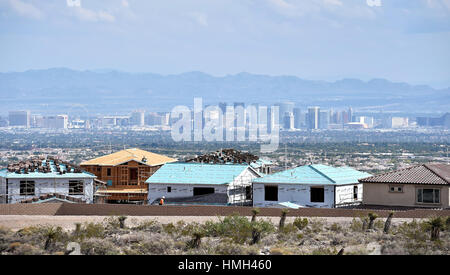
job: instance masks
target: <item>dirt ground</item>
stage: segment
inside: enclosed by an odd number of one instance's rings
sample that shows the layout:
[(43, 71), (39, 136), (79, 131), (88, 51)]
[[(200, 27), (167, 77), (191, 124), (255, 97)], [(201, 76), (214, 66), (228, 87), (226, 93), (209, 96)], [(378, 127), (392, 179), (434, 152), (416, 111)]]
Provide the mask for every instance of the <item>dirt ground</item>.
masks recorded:
[[(44, 225), (59, 226), (67, 230), (73, 230), (75, 227), (75, 223), (94, 222), (103, 222), (107, 216), (34, 216), (12, 215), (8, 215), (6, 216), (0, 216), (0, 227), (4, 227), (13, 230), (18, 230), (28, 226), (39, 225)], [(126, 226), (133, 226), (149, 220), (155, 220), (161, 223), (175, 223), (178, 221), (182, 220), (188, 223), (191, 222), (195, 222), (202, 223), (208, 220), (217, 220), (219, 217), (191, 216), (130, 216), (126, 221)], [(322, 219), (328, 223), (338, 223), (343, 224), (350, 223), (353, 218), (345, 217), (338, 217), (328, 218), (318, 217), (312, 219)], [(276, 225), (279, 221), (279, 217), (258, 217), (262, 219), (270, 220)], [(395, 219), (391, 220), (393, 224), (412, 221), (412, 219)], [(285, 222), (292, 222), (294, 218), (289, 216)]]

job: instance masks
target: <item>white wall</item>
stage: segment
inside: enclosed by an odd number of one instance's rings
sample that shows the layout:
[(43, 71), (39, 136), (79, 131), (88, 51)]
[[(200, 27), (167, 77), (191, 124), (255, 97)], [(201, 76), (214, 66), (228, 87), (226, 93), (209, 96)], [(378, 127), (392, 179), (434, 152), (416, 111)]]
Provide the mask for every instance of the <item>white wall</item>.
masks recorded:
[[(194, 187), (199, 187), (214, 188), (215, 193), (221, 193), (226, 194), (228, 189), (228, 185), (216, 185), (194, 184), (159, 184), (154, 183), (150, 184), (149, 183), (148, 202), (150, 203), (164, 196), (167, 198), (176, 198), (191, 197), (194, 195), (193, 191)], [(167, 192), (167, 187), (171, 187), (171, 192)]]
[[(56, 193), (64, 195), (69, 195), (69, 184), (69, 180), (80, 180), (78, 179), (73, 179), (66, 178), (62, 179), (26, 179), (35, 182), (35, 195), (25, 196), (20, 196), (20, 181), (25, 179), (8, 179), (8, 191), (9, 203), (17, 203), (25, 199), (46, 194), (51, 193)], [(84, 195), (70, 195), (72, 197), (77, 198), (81, 198), (87, 202), (85, 203), (93, 203), (93, 179), (81, 179), (84, 183)]]
[(304, 185), (294, 184), (278, 184), (278, 201), (265, 201), (264, 185), (269, 185), (276, 185), (274, 184), (253, 183), (253, 207), (283, 207), (278, 203), (285, 202), (290, 202), (304, 206), (312, 207), (325, 208), (330, 208), (334, 207), (334, 186), (330, 185), (324, 186), (324, 203), (312, 203), (310, 200), (310, 187), (320, 187), (316, 185), (310, 185), (302, 184)]
[[(237, 203), (244, 202), (246, 201), (251, 202), (251, 200), (247, 200), (246, 197), (245, 187), (249, 186), (250, 188), (252, 185), (252, 180), (258, 177), (254, 172), (249, 169), (245, 169), (238, 177), (236, 177), (234, 181), (230, 184), (228, 189), (229, 203)], [(229, 192), (233, 189), (235, 189), (238, 188), (239, 193), (235, 192)]]
[[(360, 203), (362, 202), (363, 194), (363, 184), (356, 184), (352, 185), (348, 185), (336, 186), (336, 205), (343, 204), (356, 203)], [(354, 200), (354, 186), (358, 186), (357, 200)]]
[[(153, 183), (149, 184), (148, 202), (151, 203), (155, 200), (161, 198), (163, 195), (167, 198), (172, 198), (189, 197), (193, 196), (193, 187), (208, 187), (215, 188), (215, 193), (224, 193), (228, 195), (228, 203), (236, 203), (241, 202), (246, 200), (245, 188), (243, 188), (243, 193), (237, 193), (230, 191), (240, 186), (252, 186), (252, 180), (258, 176), (253, 172), (249, 169), (245, 169), (241, 174), (234, 179), (234, 181), (229, 184), (225, 185), (216, 185), (194, 184), (157, 184)], [(167, 187), (172, 187), (170, 193), (167, 192)]]
[(6, 179), (1, 177), (0, 178), (0, 204), (5, 203), (6, 203)]

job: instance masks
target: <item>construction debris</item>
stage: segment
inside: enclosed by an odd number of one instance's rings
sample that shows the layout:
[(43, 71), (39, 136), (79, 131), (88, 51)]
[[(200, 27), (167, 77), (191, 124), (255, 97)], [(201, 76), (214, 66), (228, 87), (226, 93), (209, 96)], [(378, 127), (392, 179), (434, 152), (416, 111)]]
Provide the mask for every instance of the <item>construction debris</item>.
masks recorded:
[(208, 163), (213, 164), (225, 164), (229, 163), (238, 164), (249, 164), (258, 161), (259, 157), (254, 155), (247, 152), (242, 152), (237, 150), (231, 149), (222, 149), (215, 152), (207, 154), (190, 159), (186, 160), (186, 162)]
[(79, 167), (69, 163), (60, 160), (50, 156), (46, 157), (48, 158), (42, 157), (35, 158), (10, 164), (9, 164), (7, 168), (8, 172), (19, 174), (27, 174), (36, 172), (41, 173), (48, 173), (55, 172), (61, 175), (68, 173), (82, 173), (82, 169)]

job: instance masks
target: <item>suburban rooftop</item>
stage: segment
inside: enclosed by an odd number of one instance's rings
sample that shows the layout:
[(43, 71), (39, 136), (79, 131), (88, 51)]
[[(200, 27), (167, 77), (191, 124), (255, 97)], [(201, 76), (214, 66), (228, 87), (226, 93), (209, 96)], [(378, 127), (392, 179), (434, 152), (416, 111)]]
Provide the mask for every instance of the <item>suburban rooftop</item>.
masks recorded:
[(293, 184), (329, 185), (341, 185), (358, 183), (358, 179), (370, 176), (370, 174), (353, 169), (349, 167), (334, 167), (319, 164), (302, 166), (269, 175), (253, 180), (254, 183)]

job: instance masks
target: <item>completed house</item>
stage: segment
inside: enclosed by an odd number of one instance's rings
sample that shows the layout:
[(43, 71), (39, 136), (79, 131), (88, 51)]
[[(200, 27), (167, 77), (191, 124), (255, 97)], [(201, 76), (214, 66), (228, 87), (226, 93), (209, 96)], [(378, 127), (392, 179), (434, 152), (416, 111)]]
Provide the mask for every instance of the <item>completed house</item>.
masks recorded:
[(252, 194), (251, 189), (252, 180), (261, 176), (253, 168), (248, 165), (232, 164), (212, 164), (190, 163), (168, 163), (163, 166), (146, 181), (149, 185), (148, 201), (150, 204), (157, 203), (164, 195), (166, 203), (181, 204), (205, 204), (228, 205), (251, 205)]
[(67, 163), (51, 158), (44, 159), (34, 159), (9, 165), (7, 169), (0, 170), (0, 203), (5, 203), (9, 204), (18, 203), (66, 202), (71, 203), (93, 203), (94, 199), (94, 182), (95, 176)]
[(159, 169), (164, 164), (177, 161), (177, 160), (166, 156), (153, 153), (135, 148), (120, 151), (81, 163), (81, 167), (87, 171), (97, 176), (99, 180), (106, 182), (106, 189), (97, 191), (98, 195), (104, 196), (106, 202), (116, 203), (121, 202), (138, 202), (142, 203), (147, 200), (148, 190), (148, 185), (144, 182)]
[(429, 163), (415, 166), (362, 179), (360, 181), (364, 186), (364, 192), (363, 201), (364, 205), (394, 206), (413, 207), (450, 208), (449, 188), (450, 188), (450, 164), (437, 164)]
[(253, 206), (258, 207), (288, 207), (292, 208), (309, 207), (331, 208), (336, 207), (353, 204), (358, 204), (362, 202), (362, 185), (357, 180), (371, 175), (348, 167), (341, 167), (337, 168), (324, 165), (306, 165), (262, 177), (253, 180)]

